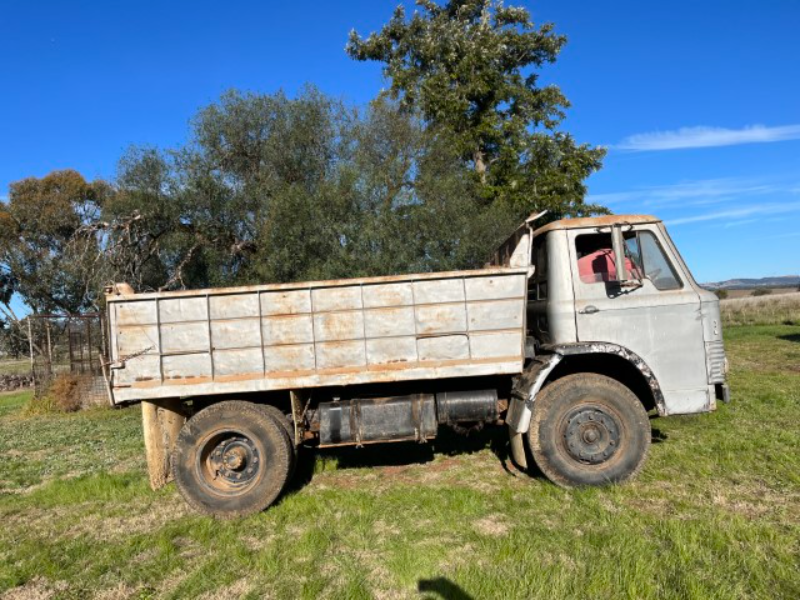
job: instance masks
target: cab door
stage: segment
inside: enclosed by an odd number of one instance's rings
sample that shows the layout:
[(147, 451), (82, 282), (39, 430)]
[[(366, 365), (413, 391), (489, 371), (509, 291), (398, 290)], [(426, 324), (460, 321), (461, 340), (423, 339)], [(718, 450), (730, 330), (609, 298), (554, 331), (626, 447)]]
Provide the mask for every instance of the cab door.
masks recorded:
[(639, 281), (628, 286), (616, 280), (610, 229), (575, 229), (568, 232), (573, 286), (575, 298), (577, 337), (580, 342), (609, 342), (625, 347), (640, 356), (652, 370), (662, 389), (668, 414), (700, 412), (710, 409), (699, 293), (693, 287), (691, 278), (681, 270), (680, 262), (670, 256), (663, 232), (658, 224), (645, 224), (635, 227), (627, 226), (624, 234), (626, 262), (629, 278)]

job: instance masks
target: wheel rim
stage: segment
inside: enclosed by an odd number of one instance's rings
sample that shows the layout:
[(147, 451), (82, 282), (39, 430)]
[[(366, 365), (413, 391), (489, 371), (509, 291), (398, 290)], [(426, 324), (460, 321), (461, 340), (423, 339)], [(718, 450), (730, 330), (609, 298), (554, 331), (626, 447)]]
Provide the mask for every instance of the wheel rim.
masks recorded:
[(562, 432), (563, 448), (572, 459), (585, 465), (599, 465), (610, 461), (617, 453), (622, 442), (622, 426), (618, 417), (606, 407), (595, 405), (581, 405), (569, 412), (564, 419)]
[(262, 446), (250, 435), (242, 431), (226, 430), (211, 434), (199, 446), (196, 467), (200, 480), (204, 486), (217, 494), (234, 496), (243, 494), (255, 485), (262, 476), (265, 468), (265, 458)]

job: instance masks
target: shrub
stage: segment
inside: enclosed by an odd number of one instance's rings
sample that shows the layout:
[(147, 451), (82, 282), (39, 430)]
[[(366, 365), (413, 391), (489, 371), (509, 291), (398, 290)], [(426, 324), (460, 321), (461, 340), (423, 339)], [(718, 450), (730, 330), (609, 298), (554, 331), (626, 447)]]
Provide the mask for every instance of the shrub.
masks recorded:
[(51, 396), (55, 405), (60, 412), (74, 412), (80, 410), (81, 406), (81, 393), (84, 381), (84, 377), (72, 374), (60, 374), (54, 380), (47, 394)]
[(46, 391), (32, 398), (26, 412), (31, 415), (58, 412), (68, 413), (79, 411), (82, 407), (82, 398), (87, 387), (87, 376), (68, 373), (63, 373), (56, 376)]
[(718, 289), (714, 292), (720, 300), (723, 300), (728, 298), (729, 294), (727, 290), (723, 289)]
[(766, 288), (758, 288), (753, 291), (751, 295), (755, 297), (769, 295), (773, 292), (770, 289)]

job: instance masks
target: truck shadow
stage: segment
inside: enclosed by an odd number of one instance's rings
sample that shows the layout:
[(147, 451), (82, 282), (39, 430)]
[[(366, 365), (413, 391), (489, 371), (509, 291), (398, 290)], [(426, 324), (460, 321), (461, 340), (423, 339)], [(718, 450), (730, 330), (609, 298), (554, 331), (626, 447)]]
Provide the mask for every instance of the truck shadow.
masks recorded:
[[(371, 467), (401, 467), (432, 462), (437, 455), (452, 456), (471, 454), (487, 449), (491, 450), (507, 473), (514, 476), (521, 475), (530, 476), (519, 471), (512, 463), (509, 453), (508, 433), (504, 427), (488, 427), (465, 434), (442, 427), (436, 438), (425, 443), (399, 442), (392, 444), (367, 445), (361, 448), (349, 447), (323, 449), (309, 448), (301, 448), (295, 474), (286, 489), (286, 493), (293, 493), (312, 481), (315, 474), (325, 469), (324, 463), (329, 462), (335, 463), (337, 469), (355, 469)], [(537, 470), (531, 474), (535, 477), (541, 476)]]
[(418, 590), (425, 600), (471, 600), (474, 598), (466, 593), (461, 587), (444, 577), (440, 577), (433, 579), (423, 579), (418, 581)]
[[(436, 438), (424, 444), (408, 442), (368, 445), (361, 448), (347, 447), (322, 449), (301, 447), (295, 472), (283, 495), (292, 494), (311, 482), (316, 474), (325, 470), (325, 462), (335, 463), (337, 469), (357, 469), (371, 467), (401, 467), (432, 462), (437, 455), (452, 456), (467, 455), (490, 449), (505, 472), (510, 476), (546, 480), (544, 474), (539, 470), (526, 448), (526, 453), (529, 466), (527, 471), (520, 470), (511, 460), (507, 428), (492, 426), (465, 434), (456, 432), (446, 427), (440, 429)], [(652, 444), (658, 444), (668, 441), (668, 435), (656, 428), (652, 428)]]

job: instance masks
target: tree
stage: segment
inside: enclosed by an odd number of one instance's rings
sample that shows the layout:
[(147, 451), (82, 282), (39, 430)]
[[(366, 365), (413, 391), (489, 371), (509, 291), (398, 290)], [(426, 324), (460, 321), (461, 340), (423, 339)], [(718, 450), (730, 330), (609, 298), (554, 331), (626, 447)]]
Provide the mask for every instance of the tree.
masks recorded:
[(489, 202), (500, 201), (513, 207), (518, 216), (524, 216), (533, 210), (549, 209), (554, 217), (604, 212), (604, 208), (584, 204), (585, 178), (600, 167), (605, 151), (575, 142), (571, 135), (559, 130), (569, 103), (557, 86), (539, 86), (538, 69), (555, 61), (567, 38), (555, 33), (551, 23), (536, 28), (525, 8), (503, 6), (499, 0), (450, 0), (441, 6), (432, 0), (417, 0), (422, 10), (407, 20), (404, 8), (399, 6), (385, 28), (364, 38), (352, 30), (346, 52), (356, 60), (384, 62), (384, 75), (392, 81), (389, 93), (405, 109), (419, 111), (427, 124), (450, 132), (462, 159), (472, 166), (480, 195)]
[(116, 192), (104, 205), (103, 217), (98, 226), (107, 234), (106, 259), (119, 275), (139, 289), (166, 289), (336, 278), (467, 267), (482, 264), (491, 249), (516, 225), (512, 211), (486, 206), (474, 195), (472, 181), (448, 133), (429, 128), (419, 119), (386, 99), (376, 101), (364, 110), (351, 109), (309, 87), (294, 100), (281, 93), (270, 95), (228, 93), (196, 116), (188, 144), (167, 152), (148, 148), (130, 150), (120, 163)]
[(728, 290), (719, 288), (721, 289), (718, 289), (714, 291), (714, 292), (720, 300), (723, 300), (728, 298), (729, 294)]
[(768, 288), (755, 288), (751, 294), (751, 296), (757, 297), (761, 296), (770, 295), (772, 294), (772, 290)]
[(111, 187), (103, 181), (87, 182), (76, 170), (53, 171), (41, 179), (32, 177), (11, 184), (8, 203), (0, 208), (0, 311), (5, 319), (12, 322), (20, 321), (11, 306), (11, 298), (16, 294), (35, 312), (76, 313), (95, 306), (102, 284), (104, 265), (96, 260), (98, 245), (102, 242), (94, 235), (83, 228), (97, 219), (104, 203), (111, 192)]

